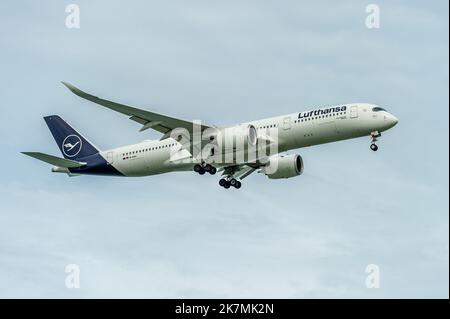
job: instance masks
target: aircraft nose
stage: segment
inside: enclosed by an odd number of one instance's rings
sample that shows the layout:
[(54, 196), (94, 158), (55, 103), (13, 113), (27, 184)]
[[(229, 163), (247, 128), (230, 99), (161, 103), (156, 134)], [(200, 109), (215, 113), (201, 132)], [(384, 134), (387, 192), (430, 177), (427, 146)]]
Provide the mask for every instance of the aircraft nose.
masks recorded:
[(393, 127), (394, 126), (399, 122), (398, 118), (391, 114), (389, 114), (386, 119), (387, 123), (388, 123), (389, 127)]
[(397, 124), (398, 124), (399, 121), (398, 118), (393, 115), (391, 115), (391, 120), (394, 126)]

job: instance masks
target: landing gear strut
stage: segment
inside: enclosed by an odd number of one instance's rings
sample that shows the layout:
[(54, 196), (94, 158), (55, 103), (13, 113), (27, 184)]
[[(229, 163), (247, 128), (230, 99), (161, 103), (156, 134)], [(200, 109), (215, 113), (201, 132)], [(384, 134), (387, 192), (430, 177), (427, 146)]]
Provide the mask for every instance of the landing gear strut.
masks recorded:
[(376, 141), (377, 143), (379, 137), (381, 137), (381, 132), (380, 134), (377, 130), (376, 132), (372, 132), (371, 134), (372, 142), (371, 140), (372, 144), (371, 143), (370, 148), (372, 151), (376, 151), (378, 150), (378, 146), (376, 145)]
[(220, 186), (226, 188), (224, 189), (228, 189), (232, 186), (237, 189), (241, 188), (242, 185), (241, 182), (233, 178), (222, 178), (221, 180), (220, 178), (219, 184)]

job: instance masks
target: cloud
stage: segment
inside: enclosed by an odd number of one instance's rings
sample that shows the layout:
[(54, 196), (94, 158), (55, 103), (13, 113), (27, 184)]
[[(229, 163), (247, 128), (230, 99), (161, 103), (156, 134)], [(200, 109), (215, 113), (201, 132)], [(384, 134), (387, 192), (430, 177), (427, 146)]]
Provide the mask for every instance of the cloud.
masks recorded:
[[(64, 29), (64, 7), (53, 4), (37, 4), (30, 2), (1, 8), (0, 42), (7, 76), (0, 79), (2, 124), (0, 132), (4, 137), (0, 151), (4, 170), (0, 184), (0, 297), (261, 297), (339, 297), (448, 297), (448, 192), (448, 107), (448, 48), (448, 31), (441, 28), (449, 18), (437, 4), (426, 6), (418, 2), (404, 5), (382, 2), (382, 29), (371, 32), (364, 27), (365, 7), (351, 1), (310, 3), (293, 1), (281, 6), (275, 2), (135, 2), (123, 8), (123, 2), (80, 2), (82, 17), (80, 31)], [(382, 136), (380, 153), (369, 152), (367, 138), (296, 150), (305, 158), (305, 175), (285, 181), (271, 181), (258, 173), (246, 178), (240, 191), (225, 191), (217, 186), (217, 178), (181, 173), (135, 179), (83, 177), (73, 178), (49, 173), (49, 167), (18, 154), (27, 149), (59, 154), (41, 116), (58, 113), (102, 149), (133, 143), (150, 137), (137, 132), (139, 126), (126, 118), (75, 97), (58, 82), (67, 80), (96, 95), (188, 119), (201, 119), (211, 124), (228, 124), (303, 110), (313, 106), (366, 100), (385, 105), (401, 119), (398, 127)], [(81, 265), (81, 290), (69, 290), (64, 285), (64, 267), (70, 262)], [(365, 289), (365, 267), (372, 262), (381, 266), (382, 289)]]

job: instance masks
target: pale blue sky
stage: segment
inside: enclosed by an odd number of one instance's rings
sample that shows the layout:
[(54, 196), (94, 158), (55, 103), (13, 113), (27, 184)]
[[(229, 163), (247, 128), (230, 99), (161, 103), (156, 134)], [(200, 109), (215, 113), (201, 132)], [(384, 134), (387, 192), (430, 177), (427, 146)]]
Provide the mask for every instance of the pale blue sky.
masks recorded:
[[(365, 1), (74, 1), (81, 7), (81, 30), (65, 29), (65, 1), (1, 1), (0, 6), (0, 38), (1, 154), (3, 170), (0, 185), (0, 297), (278, 297), (293, 298), (324, 297), (448, 297), (449, 283), (448, 152), (448, 1), (377, 1), (381, 8), (381, 29), (371, 31), (365, 27)], [(59, 151), (42, 117), (53, 113), (61, 116), (103, 150), (159, 136), (148, 131), (138, 133), (139, 126), (122, 115), (104, 109), (74, 96), (60, 84), (63, 79), (99, 96), (188, 119), (200, 119), (210, 124), (224, 125), (304, 110), (316, 106), (365, 101), (382, 105), (399, 118), (401, 123), (381, 137), (379, 153), (369, 151), (369, 137), (293, 151), (302, 155), (307, 167), (303, 176), (276, 182), (256, 173), (246, 179), (242, 189), (225, 191), (217, 185), (218, 177), (181, 173), (136, 179), (89, 177), (70, 178), (49, 172), (49, 166), (18, 154), (22, 151), (41, 151), (60, 156)], [(81, 266), (81, 289), (71, 291), (64, 286), (64, 267), (71, 262)], [(381, 289), (365, 288), (365, 266), (374, 263), (381, 268)]]

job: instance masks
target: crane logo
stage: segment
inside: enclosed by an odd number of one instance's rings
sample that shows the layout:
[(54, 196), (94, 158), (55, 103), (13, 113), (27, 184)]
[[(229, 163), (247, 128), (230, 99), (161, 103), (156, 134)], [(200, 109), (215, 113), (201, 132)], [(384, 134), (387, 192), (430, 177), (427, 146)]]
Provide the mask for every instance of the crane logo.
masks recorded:
[(81, 138), (77, 135), (68, 135), (64, 140), (62, 144), (62, 151), (65, 156), (70, 158), (74, 157), (80, 153), (82, 146), (82, 142)]

